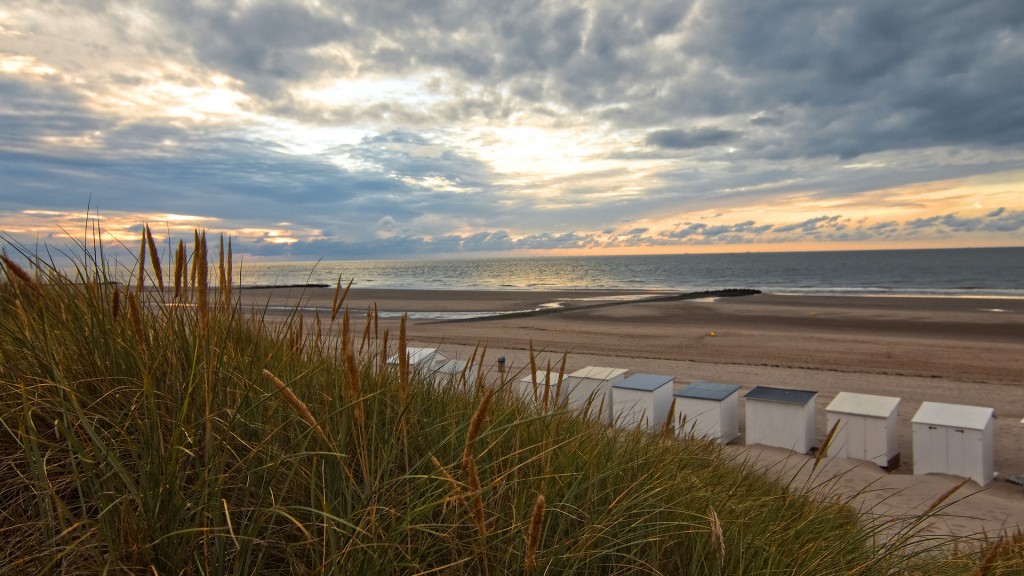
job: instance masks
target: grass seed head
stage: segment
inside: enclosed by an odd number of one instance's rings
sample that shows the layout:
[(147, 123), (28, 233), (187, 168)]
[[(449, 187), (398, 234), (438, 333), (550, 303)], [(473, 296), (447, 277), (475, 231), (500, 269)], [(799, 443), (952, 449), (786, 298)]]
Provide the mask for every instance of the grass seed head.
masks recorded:
[(161, 262), (159, 257), (159, 253), (150, 227), (147, 223), (144, 228), (145, 232), (145, 237), (149, 252), (150, 259), (153, 267), (154, 273), (159, 289), (162, 291), (164, 287)]
[(525, 569), (530, 570), (536, 568), (536, 555), (539, 548), (540, 538), (543, 522), (545, 510), (545, 499), (542, 493), (536, 499), (527, 536), (527, 545), (524, 565)]
[(327, 435), (323, 429), (313, 416), (307, 405), (300, 399), (294, 393), (287, 385), (267, 369), (263, 369), (262, 374), (275, 385), (278, 392), (285, 400), (313, 430), (322, 440), (327, 441)]

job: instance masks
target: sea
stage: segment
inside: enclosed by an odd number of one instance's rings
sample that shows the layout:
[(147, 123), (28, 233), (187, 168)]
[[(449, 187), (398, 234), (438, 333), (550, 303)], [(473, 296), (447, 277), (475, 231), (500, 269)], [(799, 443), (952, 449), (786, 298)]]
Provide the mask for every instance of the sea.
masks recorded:
[(460, 258), (421, 260), (381, 260), (236, 263), (236, 273), (240, 270), (243, 286), (327, 284), (352, 280), (354, 287), (453, 290), (489, 290), (610, 289), (685, 292), (739, 288), (757, 289), (766, 293), (804, 295), (913, 296), (1024, 298), (1024, 247), (996, 248), (809, 252), (599, 256)]

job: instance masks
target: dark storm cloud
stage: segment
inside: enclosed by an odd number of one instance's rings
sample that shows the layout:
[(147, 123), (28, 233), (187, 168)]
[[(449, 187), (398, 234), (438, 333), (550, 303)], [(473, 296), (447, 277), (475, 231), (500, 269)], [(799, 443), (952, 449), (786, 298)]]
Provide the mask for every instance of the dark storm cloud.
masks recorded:
[(154, 4), (174, 26), (173, 30), (181, 41), (191, 45), (197, 58), (205, 64), (243, 81), (254, 94), (273, 99), (287, 83), (313, 76), (326, 69), (343, 72), (349, 67), (347, 61), (315, 55), (312, 50), (333, 41), (344, 41), (354, 35), (343, 20), (335, 15), (289, 2), (258, 2), (240, 6), (233, 3), (204, 3), (183, 0), (174, 2), (159, 2)]
[(759, 225), (754, 221), (746, 221), (735, 224), (709, 225), (702, 223), (686, 223), (680, 228), (670, 231), (663, 232), (658, 236), (663, 239), (687, 240), (696, 238), (709, 241), (730, 239), (734, 241), (740, 237), (750, 239), (761, 236), (772, 230), (774, 226), (769, 224)]
[(1024, 229), (1024, 211), (1012, 210), (1001, 208), (979, 217), (963, 217), (956, 213), (952, 213), (926, 218), (915, 219), (905, 223), (904, 228), (909, 234), (919, 234), (926, 231), (933, 232), (971, 232), (976, 230), (1003, 233), (1012, 233)]
[(518, 239), (515, 244), (516, 248), (548, 250), (559, 249), (584, 248), (595, 246), (597, 243), (593, 235), (585, 234), (574, 232), (556, 233), (547, 232), (529, 235)]
[(842, 216), (820, 216), (797, 223), (776, 227), (775, 232), (782, 233), (800, 231), (806, 233), (812, 233), (822, 228), (826, 227), (835, 226)]
[(349, 242), (329, 239), (295, 243), (290, 245), (266, 243), (239, 243), (239, 250), (262, 256), (285, 256), (293, 258), (317, 258), (327, 254), (331, 258), (347, 258), (402, 257), (444, 254), (490, 252), (506, 252), (523, 249), (546, 250), (596, 247), (601, 243), (592, 235), (573, 232), (561, 233), (542, 233), (515, 239), (505, 230), (482, 232), (464, 236), (458, 235), (447, 235), (436, 237), (427, 237), (415, 234), (386, 237), (367, 242)]
[(83, 96), (65, 86), (53, 81), (27, 82), (0, 74), (0, 135), (0, 149), (18, 148), (23, 149), (39, 146), (40, 139), (47, 137), (68, 138), (84, 137), (112, 125), (110, 121), (89, 110)]
[(724, 144), (735, 141), (741, 136), (740, 132), (710, 127), (699, 127), (692, 130), (676, 129), (660, 130), (649, 133), (646, 138), (647, 144), (670, 149), (684, 149), (699, 148)]
[[(998, 146), (1024, 143), (1024, 93), (1019, 88), (1019, 75), (1012, 72), (1024, 62), (1022, 25), (1024, 21), (1024, 5), (1014, 1), (901, 3), (897, 5), (877, 0), (857, 3), (818, 2), (811, 5), (793, 1), (751, 3), (734, 1), (708, 3), (688, 47), (692, 55), (712, 60), (733, 78), (742, 78), (745, 90), (734, 100), (738, 109), (755, 110), (798, 109), (803, 117), (793, 152), (838, 154), (849, 157), (874, 151), (942, 144), (986, 143)], [(735, 95), (730, 83), (717, 83), (724, 97)]]
[(707, 225), (700, 223), (687, 224), (684, 228), (662, 233), (663, 237), (677, 239), (684, 239), (695, 236), (703, 236), (703, 231), (707, 229)]

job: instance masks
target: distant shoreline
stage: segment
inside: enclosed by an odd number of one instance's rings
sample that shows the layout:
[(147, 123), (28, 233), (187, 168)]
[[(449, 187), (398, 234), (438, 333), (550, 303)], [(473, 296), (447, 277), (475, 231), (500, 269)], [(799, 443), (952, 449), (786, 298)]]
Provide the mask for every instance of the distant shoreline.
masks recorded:
[(864, 296), (981, 297), (1024, 298), (1024, 248), (997, 249), (780, 253), (708, 255), (660, 255), (625, 257), (602, 256), (456, 259), (411, 261), (334, 261), (250, 264), (242, 268), (241, 280), (256, 290), (276, 285), (313, 285), (331, 287), (354, 280), (353, 288), (392, 290), (396, 289), (439, 290), (508, 291), (514, 292), (604, 290), (681, 293), (730, 288), (754, 288), (769, 294)]
[[(654, 296), (664, 295), (669, 297), (736, 290), (747, 290), (768, 295), (794, 297), (881, 298), (971, 299), (1024, 300), (1024, 295), (992, 293), (912, 292), (880, 292), (834, 289), (808, 289), (804, 291), (762, 289), (758, 288), (738, 288), (711, 289), (700, 291), (689, 291), (660, 288), (605, 288), (543, 287), (437, 287), (423, 288), (408, 286), (390, 286), (386, 287), (360, 286), (353, 284), (352, 290), (389, 291), (397, 292), (412, 291), (420, 292), (465, 293), (471, 292), (494, 293), (509, 292), (520, 293), (579, 292), (583, 293), (604, 292), (611, 294), (650, 294)], [(235, 289), (258, 291), (306, 289), (334, 289), (335, 285), (324, 283), (275, 284), (235, 285)], [(348, 283), (343, 281), (343, 288)]]

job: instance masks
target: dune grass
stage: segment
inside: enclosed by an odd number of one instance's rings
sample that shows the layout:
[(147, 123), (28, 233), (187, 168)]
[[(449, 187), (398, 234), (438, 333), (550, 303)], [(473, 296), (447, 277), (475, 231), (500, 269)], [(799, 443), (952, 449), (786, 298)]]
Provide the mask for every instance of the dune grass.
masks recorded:
[[(330, 317), (303, 318), (297, 311), (275, 322), (262, 310), (243, 309), (232, 294), (230, 244), (210, 259), (204, 234), (197, 233), (191, 254), (179, 243), (166, 279), (151, 233), (142, 242), (132, 285), (112, 284), (100, 248), (83, 246), (77, 269), (70, 275), (22, 250), (23, 266), (4, 256), (0, 299), (0, 573), (275, 574), (790, 574), (1021, 574), (1024, 563), (1021, 538), (1003, 539), (988, 547), (883, 543), (845, 503), (810, 499), (727, 458), (717, 444), (606, 428), (560, 411), (537, 412), (511, 396), (510, 382), (454, 377), (442, 382), (385, 360), (405, 347), (404, 329), (394, 341), (380, 331), (373, 310), (349, 314), (340, 282)], [(480, 374), (494, 374), (483, 350), (473, 356)]]

